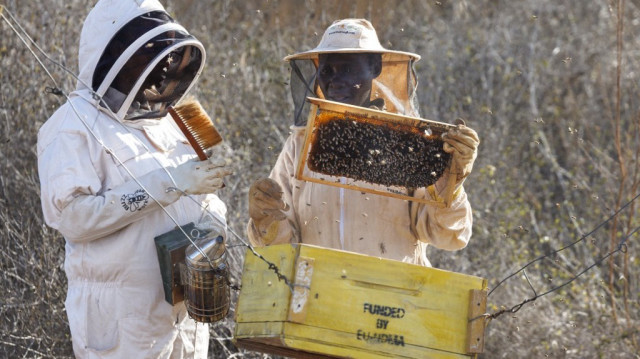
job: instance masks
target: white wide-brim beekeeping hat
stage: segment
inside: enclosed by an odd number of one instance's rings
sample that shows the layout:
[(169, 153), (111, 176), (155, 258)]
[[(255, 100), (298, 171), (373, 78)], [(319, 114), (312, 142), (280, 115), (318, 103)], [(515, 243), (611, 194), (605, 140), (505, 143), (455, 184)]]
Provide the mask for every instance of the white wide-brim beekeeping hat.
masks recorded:
[(287, 56), (283, 59), (287, 61), (301, 59), (317, 59), (318, 54), (333, 53), (377, 53), (393, 55), (392, 58), (404, 58), (407, 60), (419, 61), (420, 57), (419, 55), (412, 53), (385, 49), (380, 43), (376, 32), (371, 23), (365, 19), (344, 19), (333, 22), (326, 30), (320, 42), (317, 47), (311, 50)]

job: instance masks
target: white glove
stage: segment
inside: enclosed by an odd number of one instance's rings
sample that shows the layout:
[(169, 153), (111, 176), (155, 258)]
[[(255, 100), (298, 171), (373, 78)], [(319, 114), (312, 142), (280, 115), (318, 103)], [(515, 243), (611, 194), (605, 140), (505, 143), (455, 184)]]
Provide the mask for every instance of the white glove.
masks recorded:
[(228, 175), (232, 174), (232, 170), (227, 166), (227, 162), (222, 155), (222, 151), (214, 151), (209, 159), (201, 161), (197, 159), (191, 160), (172, 168), (167, 168), (170, 174), (179, 190), (187, 194), (206, 194), (213, 193), (224, 186), (223, 178)]

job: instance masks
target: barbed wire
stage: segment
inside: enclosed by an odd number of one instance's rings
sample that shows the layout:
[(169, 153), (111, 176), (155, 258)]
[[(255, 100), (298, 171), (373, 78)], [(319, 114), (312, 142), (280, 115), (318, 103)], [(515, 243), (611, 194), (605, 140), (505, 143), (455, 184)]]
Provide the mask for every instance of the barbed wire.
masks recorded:
[(613, 255), (618, 252), (627, 253), (627, 243), (628, 239), (640, 230), (640, 226), (634, 229), (619, 242), (615, 250), (610, 251), (595, 261), (595, 262), (561, 284), (554, 287), (540, 294), (538, 294), (526, 273), (526, 269), (533, 264), (574, 246), (579, 243), (585, 240), (599, 229), (615, 218), (624, 210), (640, 197), (640, 193), (622, 206), (608, 218), (599, 224), (592, 230), (575, 241), (561, 248), (541, 256), (531, 261), (513, 273), (502, 279), (486, 296), (490, 296), (494, 291), (511, 278), (522, 272), (534, 295), (511, 307), (489, 314), (484, 314), (470, 320), (472, 321), (481, 317), (485, 317), (489, 320), (494, 319), (505, 313), (515, 313), (521, 309), (525, 304), (529, 303), (558, 290), (568, 285), (593, 268), (599, 265), (604, 261)]

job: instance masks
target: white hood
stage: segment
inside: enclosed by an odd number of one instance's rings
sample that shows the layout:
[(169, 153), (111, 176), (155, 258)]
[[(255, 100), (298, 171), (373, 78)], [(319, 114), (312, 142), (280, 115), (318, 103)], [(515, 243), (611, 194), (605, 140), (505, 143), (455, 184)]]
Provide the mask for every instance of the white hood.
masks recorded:
[[(204, 66), (205, 52), (203, 45), (167, 14), (163, 6), (157, 0), (100, 0), (87, 16), (81, 33), (79, 51), (79, 78), (76, 93), (104, 109), (108, 106), (120, 122), (132, 117), (132, 105), (136, 105), (134, 98), (153, 69), (167, 58), (170, 53), (186, 54), (184, 64), (187, 69), (176, 77), (165, 80), (162, 86), (149, 101), (152, 105), (143, 118), (155, 118), (165, 116), (167, 107), (178, 102), (197, 80)], [(126, 77), (131, 83), (131, 87), (124, 90), (116, 89), (115, 80), (134, 55), (143, 50), (146, 55), (151, 56), (143, 70), (136, 74), (134, 78)], [(119, 37), (114, 36), (127, 25)], [(135, 115), (139, 116), (144, 110), (139, 110)], [(97, 98), (103, 98), (104, 102), (98, 102)]]

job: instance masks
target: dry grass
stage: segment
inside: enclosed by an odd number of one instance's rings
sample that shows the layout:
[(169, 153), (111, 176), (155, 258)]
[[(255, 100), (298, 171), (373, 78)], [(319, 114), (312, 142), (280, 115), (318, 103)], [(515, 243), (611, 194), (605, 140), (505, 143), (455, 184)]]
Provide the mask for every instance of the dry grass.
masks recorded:
[[(269, 172), (292, 123), (288, 86), (288, 67), (280, 60), (289, 53), (314, 47), (327, 24), (346, 15), (371, 18), (387, 48), (417, 52), (424, 57), (417, 65), (422, 117), (446, 122), (463, 116), (482, 138), (478, 160), (466, 186), (474, 208), (474, 235), (468, 249), (454, 253), (430, 250), (431, 261), (438, 267), (488, 278), (491, 286), (529, 261), (580, 238), (638, 193), (640, 107), (637, 82), (640, 65), (638, 58), (639, 9), (629, 2), (624, 20), (621, 83), (616, 83), (616, 1), (409, 1), (394, 3), (376, 0), (348, 2), (334, 0), (298, 2), (292, 0), (220, 1), (164, 1), (170, 11), (208, 47), (207, 66), (195, 93), (234, 149), (236, 173), (222, 194), (229, 207), (229, 224), (242, 237), (247, 217), (246, 192), (251, 182)], [(72, 357), (64, 304), (66, 282), (63, 270), (64, 239), (42, 223), (35, 149), (37, 129), (65, 99), (45, 92), (52, 83), (3, 20), (0, 55), (0, 284), (5, 290), (0, 302), (0, 357)], [(520, 312), (496, 318), (487, 328), (485, 358), (637, 358), (640, 321), (638, 280), (640, 269), (636, 235), (629, 238), (627, 254), (619, 253), (567, 286), (524, 307)], [(89, 9), (83, 0), (41, 2), (12, 0), (4, 4), (51, 57), (75, 71), (77, 44), (81, 21)], [(610, 222), (587, 240), (531, 267), (527, 273), (539, 294), (562, 283), (611, 250), (610, 237), (614, 242), (639, 225), (635, 204), (621, 215), (615, 228)], [(233, 313), (212, 328), (211, 357), (262, 357), (257, 353), (237, 352), (232, 342)], [(527, 282), (517, 275), (488, 298), (491, 311), (509, 307), (533, 295)], [(70, 92), (75, 81), (50, 63), (46, 63), (62, 90)], [(237, 280), (245, 251), (235, 246), (232, 265)]]

